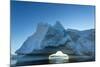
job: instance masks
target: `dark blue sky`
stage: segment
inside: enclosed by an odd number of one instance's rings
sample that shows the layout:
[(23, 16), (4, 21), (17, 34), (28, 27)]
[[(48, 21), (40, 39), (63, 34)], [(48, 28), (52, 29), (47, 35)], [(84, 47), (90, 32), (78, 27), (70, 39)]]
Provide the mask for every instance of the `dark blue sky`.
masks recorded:
[(37, 24), (40, 22), (43, 22), (48, 23), (53, 25), (56, 21), (60, 21), (63, 26), (67, 29), (68, 28), (74, 29), (83, 30), (94, 28), (95, 18), (94, 12), (95, 10), (94, 6), (89, 6), (77, 5), (65, 4), (67, 5), (63, 4), (50, 4), (46, 3), (32, 2), (26, 2), (16, 1), (12, 1), (11, 4), (11, 47), (12, 47), (11, 51), (13, 52), (21, 46), (24, 41), (25, 41), (27, 37), (31, 35), (35, 32)]

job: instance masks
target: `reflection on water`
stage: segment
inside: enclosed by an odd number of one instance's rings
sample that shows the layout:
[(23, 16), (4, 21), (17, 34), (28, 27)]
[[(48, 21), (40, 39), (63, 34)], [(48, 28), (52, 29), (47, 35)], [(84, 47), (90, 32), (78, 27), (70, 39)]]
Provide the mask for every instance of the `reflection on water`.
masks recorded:
[(15, 66), (17, 62), (17, 60), (13, 60), (15, 59), (11, 60), (11, 67), (15, 67)]
[(94, 59), (91, 60), (92, 57), (88, 56), (82, 56), (68, 55), (61, 53), (63, 52), (59, 52), (55, 54), (51, 54), (50, 56), (46, 55), (38, 55), (24, 56), (20, 56), (20, 58), (17, 54), (15, 57), (15, 54), (12, 58), (11, 56), (11, 67), (22, 66), (30, 65), (34, 65), (47, 64), (61, 63), (65, 63), (78, 62), (90, 61), (94, 61)]

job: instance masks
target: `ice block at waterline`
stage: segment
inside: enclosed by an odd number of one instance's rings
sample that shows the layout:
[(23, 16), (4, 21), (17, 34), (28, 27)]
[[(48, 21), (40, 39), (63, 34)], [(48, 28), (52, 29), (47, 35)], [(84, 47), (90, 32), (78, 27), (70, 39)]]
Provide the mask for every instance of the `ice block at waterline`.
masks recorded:
[(65, 55), (62, 51), (58, 51), (54, 54), (51, 54), (49, 57), (49, 62), (52, 63), (64, 63), (69, 62), (69, 57), (66, 53)]

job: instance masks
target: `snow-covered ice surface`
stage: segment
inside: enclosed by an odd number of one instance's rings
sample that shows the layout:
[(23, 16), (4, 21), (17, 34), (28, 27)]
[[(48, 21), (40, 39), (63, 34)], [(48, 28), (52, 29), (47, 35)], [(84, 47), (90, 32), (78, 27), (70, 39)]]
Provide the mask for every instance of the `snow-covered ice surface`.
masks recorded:
[(28, 54), (32, 52), (33, 50), (37, 50), (41, 49), (41, 43), (45, 36), (48, 30), (49, 26), (48, 24), (43, 23), (39, 23), (37, 27), (37, 29), (35, 33), (33, 34), (35, 35), (32, 35), (29, 37), (27, 39), (23, 44), (22, 46), (16, 53)]

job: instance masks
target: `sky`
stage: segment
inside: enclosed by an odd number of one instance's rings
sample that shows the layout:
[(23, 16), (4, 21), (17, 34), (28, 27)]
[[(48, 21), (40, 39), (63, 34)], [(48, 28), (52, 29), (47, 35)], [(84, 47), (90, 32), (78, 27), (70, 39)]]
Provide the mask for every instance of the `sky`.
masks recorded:
[(94, 28), (95, 20), (95, 8), (94, 6), (86, 5), (82, 6), (84, 5), (80, 5), (64, 4), (54, 4), (46, 3), (32, 2), (28, 2), (16, 1), (12, 1), (11, 4), (11, 53), (13, 53), (19, 48), (20, 48), (23, 43), (27, 38), (28, 37), (33, 34), (36, 30), (37, 24), (42, 22), (51, 24), (51, 25), (55, 24), (56, 21), (60, 21), (62, 25), (63, 25), (65, 29), (71, 28), (72, 29), (83, 30), (92, 29)]

